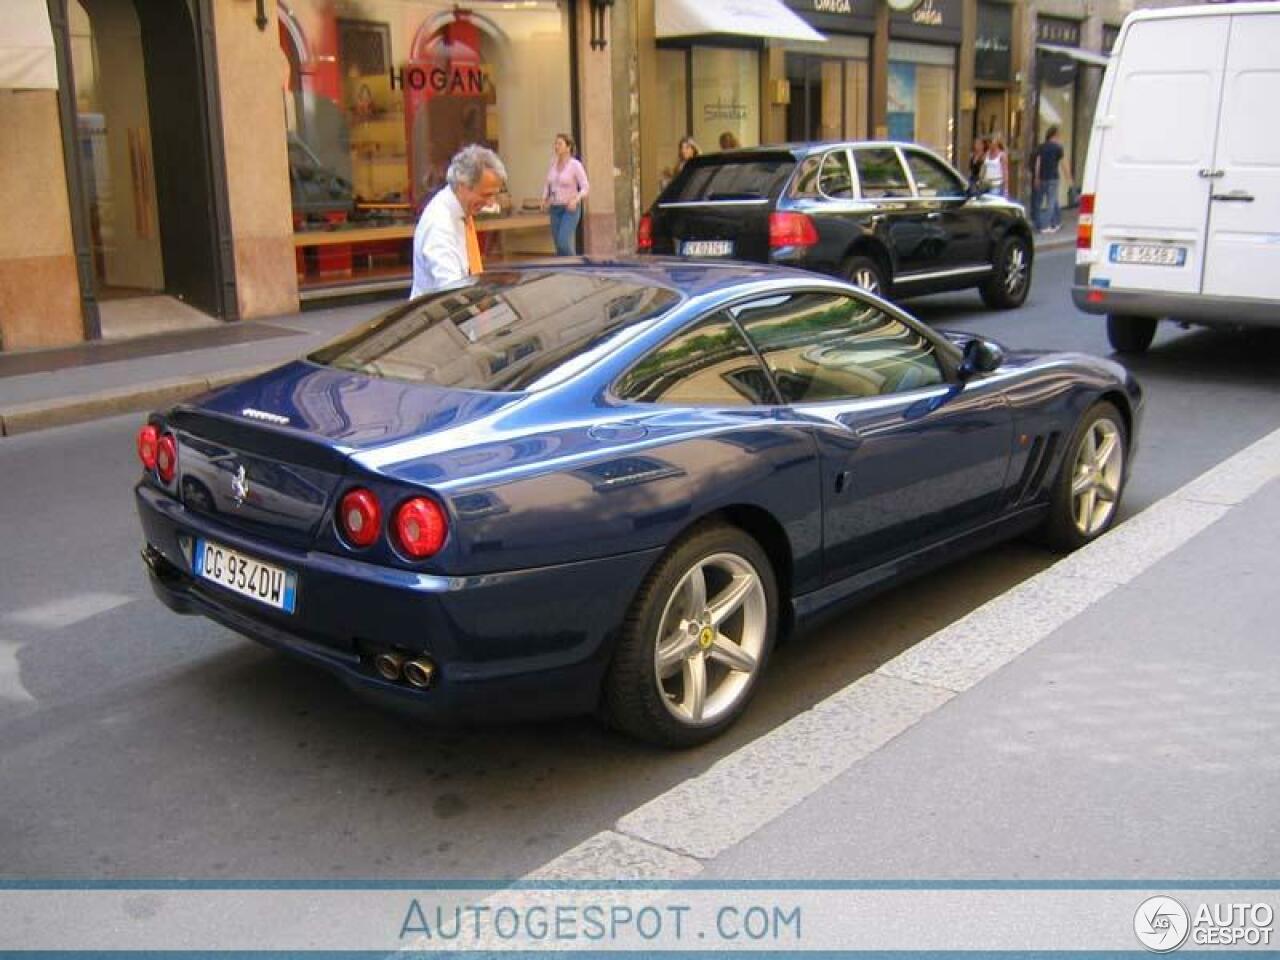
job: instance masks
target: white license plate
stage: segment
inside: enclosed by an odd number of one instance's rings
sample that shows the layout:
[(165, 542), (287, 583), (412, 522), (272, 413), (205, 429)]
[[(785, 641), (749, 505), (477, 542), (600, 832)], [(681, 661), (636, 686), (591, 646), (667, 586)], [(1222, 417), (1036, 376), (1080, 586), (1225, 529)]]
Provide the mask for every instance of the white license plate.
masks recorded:
[(297, 577), (295, 573), (250, 557), (228, 547), (202, 539), (196, 539), (193, 567), (194, 574), (239, 594), (291, 614), (295, 606)]
[(1115, 243), (1110, 246), (1110, 261), (1114, 263), (1181, 267), (1186, 261), (1187, 248), (1179, 246), (1156, 244), (1131, 244)]
[(733, 255), (734, 247), (733, 241), (721, 240), (712, 241), (700, 240), (698, 241), (684, 241), (681, 247), (682, 255), (690, 257), (727, 257)]

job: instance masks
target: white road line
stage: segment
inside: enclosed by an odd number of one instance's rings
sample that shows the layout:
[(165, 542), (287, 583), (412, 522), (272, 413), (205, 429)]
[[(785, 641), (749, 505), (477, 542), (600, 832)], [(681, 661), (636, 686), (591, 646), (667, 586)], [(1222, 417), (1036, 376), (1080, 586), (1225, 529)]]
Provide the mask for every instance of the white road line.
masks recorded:
[(601, 832), (526, 876), (526, 880), (610, 879), (615, 880), (689, 879), (701, 871), (701, 864), (739, 843), (954, 698), (1006, 665), (1119, 587), (1127, 583), (1183, 545), (1280, 475), (1280, 433), (1279, 429), (1226, 460), (1094, 542), (961, 618), (779, 727), (716, 762), (709, 770), (676, 786), (619, 819), (614, 830)]
[(25, 626), (49, 630), (61, 629), (132, 602), (132, 597), (118, 594), (90, 592), (70, 595), (39, 605), (8, 613), (0, 619)]

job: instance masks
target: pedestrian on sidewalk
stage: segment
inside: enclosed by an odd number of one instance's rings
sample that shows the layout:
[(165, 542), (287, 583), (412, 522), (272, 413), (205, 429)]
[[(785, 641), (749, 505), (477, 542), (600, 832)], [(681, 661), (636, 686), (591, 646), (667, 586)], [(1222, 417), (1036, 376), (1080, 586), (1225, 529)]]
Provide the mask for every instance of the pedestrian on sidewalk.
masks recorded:
[(1005, 196), (1009, 179), (1008, 156), (1001, 139), (999, 135), (994, 135), (989, 139), (988, 149), (983, 162), (983, 185), (988, 192), (998, 196)]
[(571, 256), (576, 254), (576, 233), (582, 212), (581, 203), (588, 193), (589, 184), (584, 166), (574, 155), (575, 143), (568, 133), (558, 133), (553, 142), (554, 156), (547, 174), (543, 193), (542, 208), (550, 214), (550, 227), (557, 255)]
[(451, 160), (446, 175), (446, 185), (438, 191), (424, 209), (414, 232), (412, 298), (480, 272), (483, 268), (474, 217), (484, 209), (494, 206), (507, 178), (505, 166), (492, 150), (477, 144), (462, 147)]
[(971, 186), (975, 189), (979, 188), (983, 180), (984, 166), (989, 143), (985, 137), (978, 137), (974, 140), (971, 152), (969, 168), (969, 177)]
[(1059, 126), (1051, 125), (1047, 130), (1045, 140), (1033, 151), (1032, 164), (1033, 188), (1033, 217), (1036, 229), (1043, 233), (1057, 232), (1061, 227), (1061, 210), (1059, 200), (1061, 172), (1065, 165), (1068, 186), (1074, 183), (1074, 178), (1063, 148), (1058, 140)]

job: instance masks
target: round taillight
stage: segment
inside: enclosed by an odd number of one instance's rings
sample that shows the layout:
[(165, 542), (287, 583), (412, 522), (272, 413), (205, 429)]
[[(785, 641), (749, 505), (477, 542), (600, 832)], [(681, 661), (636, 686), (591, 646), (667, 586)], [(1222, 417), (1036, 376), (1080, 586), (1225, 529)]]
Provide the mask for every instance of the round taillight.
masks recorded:
[(139, 458), (145, 469), (154, 471), (157, 461), (159, 432), (155, 426), (148, 424), (140, 429), (137, 438), (137, 450)]
[(444, 543), (448, 532), (447, 518), (441, 506), (433, 500), (423, 497), (418, 497), (402, 503), (395, 513), (394, 528), (398, 545), (403, 552), (412, 558), (421, 559), (432, 556), (440, 550)]
[(162, 482), (167, 484), (172, 482), (176, 473), (177, 461), (177, 451), (175, 439), (172, 434), (166, 433), (160, 437), (157, 443), (155, 464), (158, 475)]
[(381, 524), (381, 508), (376, 496), (368, 489), (358, 488), (350, 491), (343, 496), (339, 505), (339, 527), (345, 539), (355, 547), (368, 547), (378, 540)]

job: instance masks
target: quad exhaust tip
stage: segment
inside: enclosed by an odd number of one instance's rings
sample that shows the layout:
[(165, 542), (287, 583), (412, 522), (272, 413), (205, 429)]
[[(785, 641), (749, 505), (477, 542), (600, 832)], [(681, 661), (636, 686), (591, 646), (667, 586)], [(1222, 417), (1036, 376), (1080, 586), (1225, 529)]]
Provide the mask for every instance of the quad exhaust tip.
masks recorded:
[(404, 657), (396, 653), (384, 652), (374, 657), (374, 666), (380, 676), (389, 681), (396, 681), (401, 679), (405, 661)]
[(419, 658), (403, 664), (402, 668), (404, 679), (412, 686), (419, 689), (425, 689), (430, 686), (435, 674), (435, 667), (433, 662), (426, 658)]

